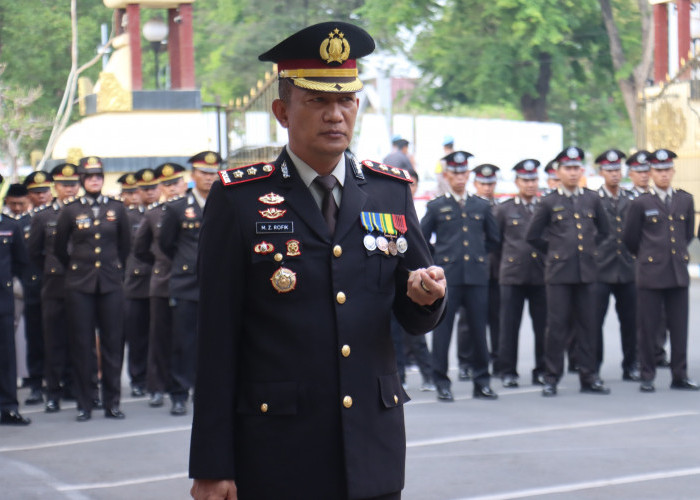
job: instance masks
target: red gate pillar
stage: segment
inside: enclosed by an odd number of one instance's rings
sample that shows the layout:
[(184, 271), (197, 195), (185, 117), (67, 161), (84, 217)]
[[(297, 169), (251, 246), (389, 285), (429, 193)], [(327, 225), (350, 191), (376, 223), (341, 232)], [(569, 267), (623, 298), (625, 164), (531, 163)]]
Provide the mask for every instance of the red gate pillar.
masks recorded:
[(690, 26), (690, 12), (691, 4), (690, 0), (677, 0), (678, 20), (678, 44), (679, 64), (688, 60), (688, 55), (691, 47)]
[(193, 25), (192, 4), (181, 4), (177, 10), (171, 9), (169, 13), (170, 36), (169, 40), (170, 48), (171, 80), (171, 88), (176, 89), (195, 89), (194, 62)]
[(126, 8), (128, 24), (129, 43), (131, 59), (131, 80), (132, 90), (142, 90), (142, 68), (141, 45), (140, 12), (140, 4), (128, 4)]

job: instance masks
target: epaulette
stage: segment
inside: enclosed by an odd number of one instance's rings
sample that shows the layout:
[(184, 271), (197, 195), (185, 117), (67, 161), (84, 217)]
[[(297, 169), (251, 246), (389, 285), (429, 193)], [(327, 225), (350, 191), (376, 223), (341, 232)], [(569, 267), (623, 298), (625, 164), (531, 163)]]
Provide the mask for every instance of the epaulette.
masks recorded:
[(224, 186), (230, 186), (238, 184), (261, 179), (269, 177), (275, 170), (275, 165), (268, 163), (258, 163), (250, 165), (225, 170), (221, 170), (218, 172), (221, 180)]
[(123, 201), (119, 196), (115, 195), (107, 195), (106, 198), (109, 199), (123, 203)]
[(51, 203), (47, 204), (44, 204), (39, 206), (32, 209), (32, 213), (35, 214), (36, 214), (50, 207), (51, 205)]
[(149, 205), (148, 204), (147, 210), (150, 210), (155, 208), (159, 206), (162, 203), (159, 201), (155, 201), (157, 202), (154, 202)]
[(75, 196), (71, 196), (64, 201), (64, 206), (71, 204), (79, 200), (80, 198)]
[(361, 164), (371, 172), (384, 175), (399, 180), (410, 183), (414, 182), (408, 171), (397, 167), (393, 167), (377, 162), (370, 160), (363, 160)]

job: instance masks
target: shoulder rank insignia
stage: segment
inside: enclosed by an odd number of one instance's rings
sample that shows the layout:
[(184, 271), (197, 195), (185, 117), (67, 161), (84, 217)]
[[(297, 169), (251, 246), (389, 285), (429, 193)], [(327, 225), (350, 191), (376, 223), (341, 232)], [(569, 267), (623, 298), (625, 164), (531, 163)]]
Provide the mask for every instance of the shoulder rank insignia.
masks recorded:
[(368, 160), (362, 161), (362, 165), (372, 172), (384, 175), (410, 183), (414, 182), (407, 170), (389, 166), (381, 163)]
[(226, 170), (221, 170), (218, 172), (224, 186), (229, 186), (251, 181), (269, 177), (275, 170), (275, 166), (273, 164), (265, 163), (259, 163), (257, 164), (249, 165)]

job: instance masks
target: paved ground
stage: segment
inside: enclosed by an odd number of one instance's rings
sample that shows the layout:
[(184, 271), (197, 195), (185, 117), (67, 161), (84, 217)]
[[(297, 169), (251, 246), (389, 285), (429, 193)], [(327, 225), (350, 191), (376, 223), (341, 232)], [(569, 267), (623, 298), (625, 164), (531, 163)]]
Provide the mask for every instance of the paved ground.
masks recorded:
[[(407, 476), (404, 500), (541, 498), (554, 499), (667, 499), (700, 498), (700, 394), (669, 390), (669, 370), (659, 371), (656, 394), (640, 394), (638, 384), (620, 381), (620, 350), (614, 315), (606, 323), (606, 359), (602, 374), (614, 392), (609, 396), (579, 395), (576, 375), (566, 375), (557, 398), (543, 400), (538, 388), (525, 384), (518, 389), (504, 390), (496, 380), (492, 386), (501, 394), (498, 401), (472, 401), (470, 382), (455, 382), (455, 403), (436, 403), (434, 393), (418, 393), (419, 375), (409, 374), (409, 391), (414, 400), (406, 406), (408, 450)], [(40, 409), (23, 408), (23, 412), (34, 420), (28, 428), (0, 428), (1, 499), (187, 499), (190, 482), (186, 475), (190, 417), (170, 417), (168, 408), (148, 409), (145, 400), (125, 399), (122, 406), (128, 417), (123, 421), (106, 421), (97, 411), (90, 423), (76, 424), (74, 406), (64, 405), (65, 411), (49, 416)], [(700, 282), (695, 281), (691, 289), (691, 332), (689, 365), (691, 374), (700, 380)], [(521, 340), (521, 374), (527, 374), (532, 366), (532, 337), (526, 320)]]

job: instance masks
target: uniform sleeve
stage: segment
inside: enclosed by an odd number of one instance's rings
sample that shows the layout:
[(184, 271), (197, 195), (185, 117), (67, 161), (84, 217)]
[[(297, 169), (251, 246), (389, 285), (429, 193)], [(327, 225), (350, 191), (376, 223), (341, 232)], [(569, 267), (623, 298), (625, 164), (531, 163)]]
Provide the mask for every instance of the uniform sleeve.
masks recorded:
[(499, 230), (492, 210), (489, 206), (485, 212), (485, 247), (488, 252), (498, 251), (500, 246), (501, 238)]
[(595, 240), (597, 245), (604, 241), (610, 234), (610, 225), (608, 217), (599, 196), (596, 195), (595, 199), (596, 201), (596, 205), (595, 209), (596, 213), (596, 218), (597, 234)]
[(137, 259), (148, 264), (154, 264), (155, 258), (150, 249), (151, 247), (153, 236), (150, 223), (147, 215), (138, 228), (134, 237), (133, 248), (134, 254)]
[(530, 222), (526, 235), (526, 240), (534, 247), (544, 254), (547, 254), (548, 243), (544, 236), (544, 232), (549, 222), (550, 214), (550, 210), (548, 204), (543, 200), (538, 206)]
[(118, 218), (118, 252), (119, 258), (123, 265), (125, 265), (128, 256), (130, 252), (131, 240), (131, 223), (127, 212), (124, 206), (120, 202), (119, 209), (120, 214)]
[(45, 257), (44, 252), (44, 238), (43, 217), (40, 215), (33, 217), (31, 224), (29, 237), (27, 241), (27, 250), (30, 261), (39, 269), (43, 269)]
[(13, 230), (12, 253), (12, 274), (18, 278), (22, 278), (26, 269), (27, 269), (29, 262), (26, 247), (24, 241), (23, 232), (19, 225), (16, 225)]
[(435, 230), (436, 220), (435, 216), (435, 212), (431, 205), (428, 205), (425, 213), (420, 223), (420, 231), (422, 235), (425, 242), (427, 243), (431, 256), (434, 257), (435, 251), (434, 244), (433, 246), (430, 242), (433, 234)]
[(498, 249), (499, 261), (502, 248), (503, 241), (503, 237), (505, 225), (505, 220), (506, 216), (505, 214), (507, 205), (503, 204), (496, 207), (495, 210), (494, 217), (496, 224), (499, 236)]
[(243, 303), (245, 267), (240, 243), (240, 223), (221, 183), (214, 183), (204, 210), (198, 250), (198, 276), (200, 291), (200, 299), (198, 303), (197, 348), (197, 371), (195, 388), (194, 413), (191, 438), (189, 472), (190, 477), (200, 479), (235, 479), (234, 440), (237, 362), (239, 337), (241, 332), (241, 308)]
[(166, 204), (161, 221), (161, 228), (159, 238), (159, 245), (164, 254), (173, 260), (177, 249), (178, 225), (177, 216), (174, 209), (170, 206)]
[(74, 225), (67, 207), (61, 210), (57, 223), (54, 245), (54, 253), (64, 267), (68, 268), (70, 257), (68, 251), (68, 244)]
[(625, 223), (623, 234), (623, 241), (631, 254), (636, 255), (639, 249), (643, 220), (643, 206), (638, 197), (637, 199), (633, 200), (630, 206)]
[(687, 244), (691, 244), (690, 243), (694, 237), (695, 219), (694, 200), (692, 196), (690, 196), (689, 201), (689, 207), (688, 212), (686, 215), (686, 226)]
[(414, 335), (424, 334), (436, 327), (444, 315), (447, 298), (439, 299), (429, 307), (420, 306), (411, 300), (407, 295), (407, 283), (410, 270), (428, 267), (433, 264), (431, 253), (421, 231), (421, 226), (418, 221), (410, 191), (406, 186), (406, 206), (405, 210), (407, 226), (406, 236), (408, 240), (408, 249), (402, 263), (398, 266), (395, 278), (395, 295), (393, 310), (397, 319), (407, 332)]

